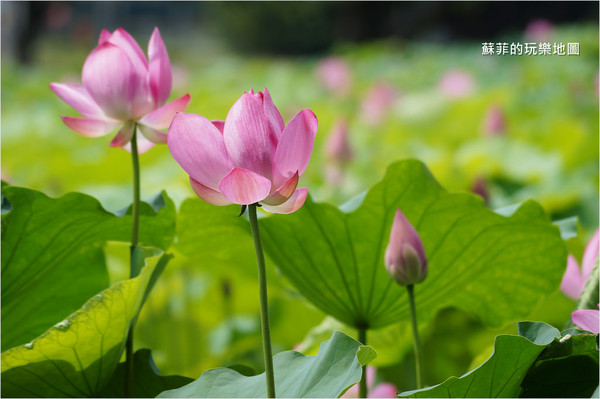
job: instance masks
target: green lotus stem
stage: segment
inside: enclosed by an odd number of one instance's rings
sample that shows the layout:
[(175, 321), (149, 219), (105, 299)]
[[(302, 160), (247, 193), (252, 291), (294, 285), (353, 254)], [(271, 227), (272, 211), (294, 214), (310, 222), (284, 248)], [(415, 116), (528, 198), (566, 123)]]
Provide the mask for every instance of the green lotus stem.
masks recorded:
[[(133, 169), (133, 194), (132, 217), (132, 231), (130, 251), (130, 278), (133, 278), (136, 270), (135, 259), (135, 250), (138, 245), (139, 225), (140, 189), (140, 176), (139, 157), (137, 145), (137, 139), (136, 134), (137, 124), (134, 124), (133, 130), (133, 134), (131, 142), (131, 149)], [(134, 321), (132, 321), (128, 331), (126, 343), (126, 370), (124, 391), (127, 398), (132, 397), (134, 375), (133, 360), (133, 347)]]
[[(367, 376), (366, 372), (367, 366), (363, 364), (362, 369), (361, 379), (359, 383), (359, 398), (367, 398), (368, 395)], [(359, 327), (358, 330), (359, 342), (363, 345), (367, 345), (367, 328)]]
[(275, 388), (273, 362), (270, 334), (268, 307), (267, 285), (266, 276), (266, 269), (264, 256), (257, 217), (257, 204), (248, 205), (249, 219), (256, 253), (258, 269), (259, 287), (261, 323), (262, 340), (265, 368), (267, 392), (267, 398), (276, 398)]
[(410, 308), (412, 329), (413, 337), (413, 341), (415, 357), (415, 363), (416, 379), (417, 389), (421, 389), (423, 387), (422, 382), (422, 352), (418, 333), (418, 329), (414, 296), (414, 285), (410, 284), (412, 285), (407, 285), (408, 296)]

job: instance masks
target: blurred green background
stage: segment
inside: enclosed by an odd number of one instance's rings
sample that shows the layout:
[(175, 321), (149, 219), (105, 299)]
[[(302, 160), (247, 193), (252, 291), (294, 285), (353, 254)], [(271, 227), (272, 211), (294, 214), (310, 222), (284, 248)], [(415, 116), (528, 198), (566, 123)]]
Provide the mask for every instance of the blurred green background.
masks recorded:
[[(114, 29), (121, 26), (133, 34), (144, 50), (154, 25), (160, 29), (169, 52), (174, 76), (172, 99), (189, 92), (193, 100), (187, 110), (212, 119), (224, 119), (230, 107), (244, 91), (268, 89), (286, 121), (302, 108), (312, 108), (320, 121), (312, 160), (301, 181), (315, 200), (341, 205), (379, 180), (390, 162), (409, 157), (423, 160), (443, 186), (452, 191), (473, 191), (483, 194), (492, 210), (532, 198), (540, 202), (554, 220), (577, 215), (581, 234), (567, 243), (577, 259), (598, 224), (598, 31), (598, 3), (487, 3), (232, 3), (2, 2), (1, 148), (3, 181), (43, 191), (53, 197), (77, 190), (97, 197), (109, 211), (120, 210), (131, 202), (131, 160), (128, 152), (108, 147), (112, 135), (96, 139), (85, 138), (64, 127), (59, 116), (77, 114), (49, 90), (49, 82), (78, 82), (85, 57), (94, 47), (101, 28)], [(197, 377), (208, 368), (244, 363), (261, 370), (260, 332), (254, 260), (250, 242), (235, 249), (249, 254), (247, 262), (222, 261), (208, 266), (173, 249), (175, 256), (143, 310), (136, 332), (137, 346), (151, 348), (160, 371)], [(479, 320), (458, 310), (446, 309), (424, 333), (428, 385), (462, 373), (489, 354), (495, 333), (517, 331), (514, 323), (494, 331), (484, 328)], [(268, 262), (274, 352), (291, 349), (326, 317), (302, 299)], [(170, 156), (166, 146), (158, 146), (141, 156), (143, 197), (149, 198), (164, 188), (177, 204), (193, 196), (185, 173)], [(381, 333), (378, 378), (394, 382), (400, 391), (412, 388), (410, 341), (406, 333), (389, 328)], [(580, 56), (482, 56), (482, 42), (580, 43)], [(530, 317), (563, 327), (574, 304), (557, 289), (555, 295), (542, 301)], [(106, 247), (113, 282), (126, 277), (128, 246), (114, 242)], [(342, 124), (348, 136), (345, 145), (335, 144), (333, 137)]]

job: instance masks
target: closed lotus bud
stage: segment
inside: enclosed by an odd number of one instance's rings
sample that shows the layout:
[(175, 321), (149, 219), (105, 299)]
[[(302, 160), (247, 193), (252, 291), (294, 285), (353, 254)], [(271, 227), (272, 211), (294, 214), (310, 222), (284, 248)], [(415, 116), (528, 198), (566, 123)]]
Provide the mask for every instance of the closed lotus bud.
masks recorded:
[(399, 284), (404, 286), (416, 284), (420, 283), (426, 278), (428, 270), (427, 261), (423, 245), (417, 232), (404, 215), (399, 208), (396, 212), (390, 235), (390, 240), (385, 253), (385, 264), (388, 274)]
[(483, 131), (486, 136), (490, 137), (504, 135), (506, 127), (505, 118), (503, 112), (501, 108), (497, 106), (492, 106), (487, 112), (483, 122)]

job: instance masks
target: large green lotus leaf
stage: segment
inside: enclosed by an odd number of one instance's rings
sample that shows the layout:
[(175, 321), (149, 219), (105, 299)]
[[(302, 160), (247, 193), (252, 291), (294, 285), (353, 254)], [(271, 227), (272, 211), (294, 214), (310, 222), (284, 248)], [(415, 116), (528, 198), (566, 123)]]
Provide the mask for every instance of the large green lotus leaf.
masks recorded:
[(545, 349), (536, 360), (534, 364), (528, 371), (521, 385), (523, 389), (520, 397), (590, 397), (598, 387), (599, 381), (598, 353), (596, 336), (591, 334), (580, 334), (568, 336), (563, 333), (564, 337), (560, 340), (554, 342)]
[[(137, 397), (152, 398), (166, 390), (178, 388), (192, 382), (192, 378), (175, 375), (164, 376), (159, 373), (154, 363), (150, 350), (146, 349), (141, 349), (134, 354), (133, 365), (134, 372), (133, 377), (133, 384), (132, 397)], [(126, 369), (126, 365), (123, 361), (117, 367), (110, 380), (98, 395), (101, 397), (109, 397), (122, 398), (126, 397), (124, 389)]]
[(507, 335), (500, 335), (496, 337), (492, 354), (482, 365), (460, 377), (451, 377), (441, 384), (423, 389), (400, 393), (398, 397), (453, 397), (468, 398), (475, 397), (518, 397), (521, 391), (520, 385), (529, 369), (544, 349), (556, 339), (560, 339), (560, 332), (555, 328), (544, 323), (520, 323), (519, 328), (521, 336)]
[[(28, 342), (79, 308), (87, 299), (108, 286), (108, 278), (102, 246), (107, 240), (129, 242), (131, 231), (131, 212), (120, 217), (105, 210), (95, 198), (79, 193), (71, 193), (56, 199), (50, 198), (40, 192), (24, 188), (8, 186), (3, 189), (3, 199), (10, 204), (11, 210), (2, 216), (2, 252), (1, 256), (2, 290), (2, 348), (6, 349)], [(140, 222), (140, 243), (164, 249), (168, 248), (173, 240), (175, 232), (175, 206), (164, 192), (149, 203), (142, 203)]]
[(306, 298), (323, 311), (352, 326), (383, 327), (409, 318), (407, 291), (390, 280), (384, 266), (384, 254), (396, 208), (401, 209), (420, 234), (429, 263), (429, 274), (426, 280), (415, 288), (417, 311), (420, 322), (428, 321), (439, 308), (454, 306), (476, 314), (488, 325), (497, 326), (529, 313), (541, 297), (557, 289), (563, 272), (567, 253), (558, 228), (552, 225), (542, 208), (534, 201), (526, 201), (509, 217), (489, 211), (478, 196), (467, 194), (448, 193), (437, 183), (424, 164), (414, 159), (391, 164), (383, 181), (370, 188), (359, 208), (347, 214), (330, 205), (315, 203), (308, 199), (303, 207), (292, 215), (274, 215), (260, 222), (266, 251), (282, 272)]
[[(362, 371), (361, 366), (370, 360), (374, 358), (375, 352), (371, 347), (362, 345), (358, 342), (344, 334), (336, 331), (329, 340), (321, 344), (318, 354), (314, 356), (307, 356), (295, 351), (282, 352), (274, 356), (274, 364), (276, 393), (278, 397), (297, 398), (310, 397), (333, 398), (341, 396), (348, 388), (360, 380)], [(157, 397), (220, 397), (257, 398), (266, 397), (266, 387), (265, 374), (247, 377), (231, 369), (225, 368), (207, 370), (195, 381), (181, 388), (163, 392)]]
[(163, 269), (170, 255), (161, 255), (160, 251), (153, 250), (150, 257), (146, 259), (148, 264), (137, 277), (117, 283), (89, 300), (78, 310), (30, 342), (2, 353), (1, 361), (2, 397), (95, 397), (111, 377), (119, 361), (124, 345), (130, 323), (136, 318), (158, 272)]

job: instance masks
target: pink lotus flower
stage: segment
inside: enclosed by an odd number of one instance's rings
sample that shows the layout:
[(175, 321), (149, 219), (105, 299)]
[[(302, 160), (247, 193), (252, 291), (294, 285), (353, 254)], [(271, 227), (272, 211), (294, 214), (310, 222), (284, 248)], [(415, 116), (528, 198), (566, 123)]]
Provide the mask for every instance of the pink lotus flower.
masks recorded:
[(302, 207), (307, 195), (308, 188), (296, 189), (299, 177), (306, 168), (312, 153), (317, 127), (317, 118), (311, 110), (305, 109), (299, 112), (285, 125), (266, 88), (264, 93), (251, 91), (243, 94), (230, 110), (225, 121), (209, 121), (201, 115), (182, 113), (176, 115), (169, 129), (168, 138), (169, 149), (174, 158), (190, 176), (191, 185), (197, 195), (208, 203), (220, 206), (233, 203), (244, 205), (259, 203), (267, 211), (277, 213), (291, 213)]
[(564, 294), (573, 299), (578, 300), (594, 267), (599, 254), (600, 236), (599, 237), (600, 231), (598, 228), (595, 233), (588, 243), (585, 249), (582, 260), (582, 267), (580, 270), (577, 260), (570, 254), (567, 261), (567, 267), (562, 279), (560, 287)]
[(384, 82), (380, 82), (371, 86), (361, 106), (362, 110), (362, 115), (366, 122), (373, 125), (382, 122), (382, 120), (389, 112), (398, 98), (398, 93), (394, 87)]
[(353, 159), (354, 155), (348, 136), (348, 122), (342, 119), (337, 121), (334, 125), (325, 143), (325, 153), (327, 160), (337, 164), (344, 164), (351, 161)]
[(90, 53), (84, 64), (82, 74), (82, 86), (69, 84), (51, 83), (50, 87), (57, 95), (81, 114), (84, 118), (65, 116), (61, 117), (65, 124), (74, 131), (88, 137), (104, 136), (121, 125), (121, 129), (109, 145), (116, 147), (122, 147), (130, 151), (130, 141), (134, 134), (133, 129), (137, 125), (138, 152), (142, 153), (153, 147), (155, 143), (166, 143), (166, 134), (159, 131), (168, 127), (176, 112), (184, 111), (191, 99), (188, 94), (163, 106), (171, 91), (172, 77), (170, 61), (158, 28), (155, 28), (148, 45), (148, 60), (132, 36), (120, 27), (112, 33), (102, 29), (97, 47)]
[[(367, 366), (366, 378), (367, 382), (368, 391), (368, 398), (396, 398), (396, 394), (398, 393), (398, 390), (393, 384), (385, 382), (378, 384), (373, 387), (376, 371), (375, 367), (371, 366)], [(342, 396), (342, 398), (359, 398), (359, 384), (355, 384), (345, 392)]]
[(343, 96), (349, 93), (352, 81), (352, 79), (349, 65), (341, 58), (337, 57), (330, 57), (322, 60), (317, 67), (317, 75), (322, 84), (332, 93)]
[(536, 19), (528, 24), (525, 30), (525, 38), (532, 41), (537, 42), (548, 42), (554, 34), (554, 25), (550, 21), (543, 19)]
[[(571, 318), (574, 324), (575, 324), (584, 330), (589, 331), (595, 334), (600, 334), (600, 311), (592, 309), (584, 309), (582, 310), (577, 310), (573, 312)], [(600, 307), (600, 303), (598, 306)]]
[(399, 284), (404, 286), (416, 284), (421, 282), (426, 278), (428, 271), (428, 265), (427, 260), (422, 242), (417, 232), (404, 215), (399, 208), (396, 212), (390, 235), (390, 240), (385, 253), (385, 265), (389, 275)]
[(483, 122), (483, 130), (485, 135), (489, 137), (498, 136), (503, 135), (506, 127), (504, 115), (501, 108), (498, 106), (491, 106), (488, 110)]
[(461, 70), (448, 70), (442, 77), (439, 83), (439, 87), (444, 95), (449, 98), (460, 98), (468, 95), (475, 89), (475, 82), (470, 74)]

